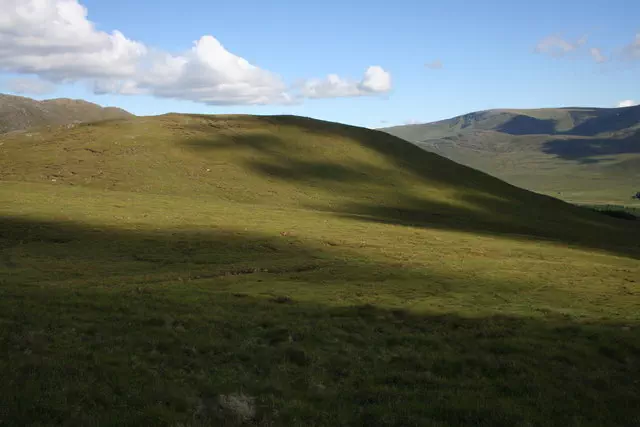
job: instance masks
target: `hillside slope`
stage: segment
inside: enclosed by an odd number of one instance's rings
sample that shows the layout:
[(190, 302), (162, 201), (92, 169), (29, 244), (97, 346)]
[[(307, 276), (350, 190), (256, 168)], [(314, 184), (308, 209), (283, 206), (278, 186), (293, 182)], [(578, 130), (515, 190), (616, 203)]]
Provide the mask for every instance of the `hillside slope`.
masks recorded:
[(630, 204), (640, 181), (640, 169), (632, 167), (640, 158), (640, 106), (613, 109), (571, 108), (528, 110), (493, 110), (474, 113), (438, 122), (389, 128), (384, 131), (415, 143), (426, 150), (438, 153), (455, 161), (486, 172), (521, 187), (579, 202)]
[(39, 101), (24, 97), (0, 94), (0, 133), (8, 132), (50, 125), (56, 126), (77, 123), (132, 117), (132, 115), (124, 110), (113, 107), (102, 107), (96, 104), (81, 100), (63, 99), (54, 99)]
[(640, 422), (638, 384), (640, 345), (640, 222), (616, 219), (518, 188), (381, 132), (297, 117), (207, 116), (170, 114), (0, 135), (0, 359), (0, 420), (8, 425), (328, 426), (494, 426), (535, 425), (626, 426)]
[(143, 193), (192, 195), (221, 201), (264, 204), (284, 208), (313, 209), (368, 217), (373, 220), (412, 223), (416, 222), (500, 232), (531, 233), (552, 237), (598, 240), (596, 228), (585, 235), (583, 225), (593, 220), (590, 214), (559, 201), (519, 189), (489, 176), (427, 152), (384, 133), (296, 117), (212, 116), (166, 115), (139, 119), (82, 125), (75, 128), (25, 135), (9, 135), (1, 138), (0, 179), (4, 181), (50, 182), (59, 185), (79, 185), (94, 188)]

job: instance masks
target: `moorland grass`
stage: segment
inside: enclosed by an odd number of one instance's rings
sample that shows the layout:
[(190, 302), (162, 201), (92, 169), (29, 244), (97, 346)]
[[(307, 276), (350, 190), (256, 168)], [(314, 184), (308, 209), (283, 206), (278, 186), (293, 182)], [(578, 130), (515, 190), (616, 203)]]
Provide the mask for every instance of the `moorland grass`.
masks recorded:
[(0, 140), (0, 351), (0, 420), (7, 425), (327, 425), (625, 426), (639, 424), (640, 297), (637, 225), (521, 190), (411, 147), (382, 133), (295, 118), (168, 116), (79, 127), (33, 140), (15, 137)]

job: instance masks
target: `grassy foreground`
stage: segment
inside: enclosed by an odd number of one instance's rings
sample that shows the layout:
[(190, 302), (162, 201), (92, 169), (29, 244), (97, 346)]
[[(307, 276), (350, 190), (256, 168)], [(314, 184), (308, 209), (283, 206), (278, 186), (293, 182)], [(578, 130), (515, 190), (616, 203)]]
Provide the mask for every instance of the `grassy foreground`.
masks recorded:
[[(357, 129), (313, 137), (291, 125), (279, 124), (282, 145), (261, 135), (234, 139), (251, 145), (209, 151), (200, 133), (179, 142), (186, 152), (170, 144), (171, 136), (142, 119), (117, 126), (147, 127), (146, 142), (167, 140), (162, 150), (142, 149), (124, 159), (104, 155), (101, 167), (82, 166), (95, 157), (77, 158), (67, 151), (46, 165), (41, 164), (64, 147), (100, 158), (82, 148), (90, 139), (92, 147), (124, 138), (109, 125), (92, 126), (82, 140), (73, 129), (55, 141), (3, 140), (0, 192), (0, 425), (114, 425), (437, 426), (637, 425), (640, 421), (640, 273), (637, 225), (528, 193), (425, 153), (401, 158), (404, 167), (393, 166), (400, 157), (362, 143)], [(230, 142), (218, 128), (207, 142), (216, 147)], [(225, 172), (208, 179), (207, 172), (215, 160)], [(412, 169), (413, 160), (433, 173), (427, 177)], [(309, 163), (324, 152), (323, 165)], [(318, 152), (302, 153), (302, 148), (317, 146)], [(153, 174), (165, 174), (161, 183)], [(375, 175), (385, 169), (384, 180)]]

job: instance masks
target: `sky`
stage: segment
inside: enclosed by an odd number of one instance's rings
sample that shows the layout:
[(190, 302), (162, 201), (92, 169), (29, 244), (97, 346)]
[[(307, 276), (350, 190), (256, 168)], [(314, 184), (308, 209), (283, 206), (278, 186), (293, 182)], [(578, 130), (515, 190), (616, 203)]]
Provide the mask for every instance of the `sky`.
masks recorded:
[(640, 100), (640, 0), (449, 1), (445, 0), (335, 0), (313, 1), (273, 0), (0, 0), (0, 92), (45, 99), (57, 97), (80, 98), (107, 106), (118, 106), (140, 116), (171, 112), (202, 113), (294, 114), (373, 128), (439, 120), (474, 111), (496, 108), (534, 108), (575, 106), (612, 107), (636, 105)]

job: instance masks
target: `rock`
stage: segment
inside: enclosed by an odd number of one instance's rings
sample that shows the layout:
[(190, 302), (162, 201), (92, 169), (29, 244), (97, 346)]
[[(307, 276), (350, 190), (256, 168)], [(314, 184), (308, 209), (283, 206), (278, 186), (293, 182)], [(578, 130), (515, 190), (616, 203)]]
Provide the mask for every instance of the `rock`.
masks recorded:
[(255, 399), (242, 393), (235, 393), (228, 395), (219, 395), (218, 402), (220, 407), (227, 411), (236, 415), (239, 421), (244, 422), (248, 422), (254, 419), (256, 415)]

